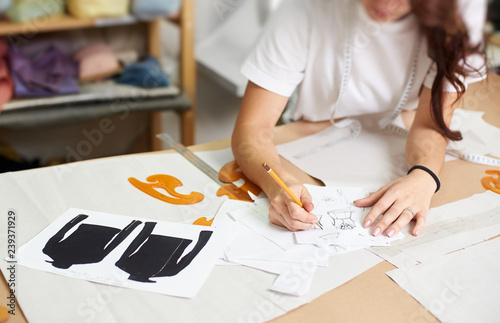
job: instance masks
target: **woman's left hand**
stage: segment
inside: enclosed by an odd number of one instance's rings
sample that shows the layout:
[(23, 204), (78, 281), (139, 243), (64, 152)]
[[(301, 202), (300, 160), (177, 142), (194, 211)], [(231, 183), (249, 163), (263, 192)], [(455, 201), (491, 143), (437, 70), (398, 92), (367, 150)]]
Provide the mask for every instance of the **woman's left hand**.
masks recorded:
[[(363, 226), (367, 228), (374, 225), (372, 232), (373, 236), (378, 236), (383, 233), (389, 237), (393, 237), (414, 218), (416, 223), (412, 231), (412, 235), (416, 236), (421, 233), (424, 226), (431, 199), (436, 189), (436, 184), (433, 179), (425, 172), (419, 170), (415, 170), (408, 175), (402, 177), (383, 187), (374, 193), (365, 198), (355, 201), (354, 204), (359, 207), (367, 207), (372, 206), (364, 221)], [(377, 223), (376, 220), (380, 215), (384, 215)]]

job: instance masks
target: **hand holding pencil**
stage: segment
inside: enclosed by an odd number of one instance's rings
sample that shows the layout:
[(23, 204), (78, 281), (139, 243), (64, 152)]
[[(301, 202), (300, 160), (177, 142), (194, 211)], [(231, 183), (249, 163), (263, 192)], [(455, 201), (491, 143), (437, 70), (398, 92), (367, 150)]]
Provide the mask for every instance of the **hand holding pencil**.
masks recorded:
[[(301, 208), (305, 207), (304, 206), (300, 199), (293, 193), (290, 189), (276, 174), (265, 162), (263, 165), (262, 165), (267, 172), (274, 180), (294, 202), (297, 205)], [(309, 219), (303, 218), (298, 218), (298, 216), (294, 217), (291, 214), (291, 219), (286, 219), (281, 213), (281, 217), (286, 221), (279, 221), (282, 225), (286, 226), (290, 230), (294, 231), (297, 229), (293, 226), (289, 224), (293, 221), (298, 221), (307, 223), (311, 223), (306, 220), (311, 220), (309, 215)], [(316, 219), (312, 223), (313, 223), (323, 230), (321, 223)], [(272, 221), (272, 215), (270, 210), (270, 218)], [(305, 210), (306, 212), (311, 210)], [(275, 223), (275, 221), (272, 222)]]

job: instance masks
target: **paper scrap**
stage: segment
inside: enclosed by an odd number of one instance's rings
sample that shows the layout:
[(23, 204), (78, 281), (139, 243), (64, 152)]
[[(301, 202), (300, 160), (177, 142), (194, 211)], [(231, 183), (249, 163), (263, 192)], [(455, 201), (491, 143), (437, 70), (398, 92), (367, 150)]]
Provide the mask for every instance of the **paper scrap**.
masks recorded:
[(406, 267), (430, 261), (448, 253), (473, 245), (500, 234), (500, 195), (487, 191), (462, 200), (431, 209), (427, 216), (427, 222), (422, 233), (416, 237), (408, 233), (402, 240), (394, 241), (390, 247), (375, 247), (370, 250), (399, 268)]
[(431, 262), (424, 263), (406, 268), (397, 269), (387, 272), (388, 276), (432, 313), (439, 320), (443, 322), (496, 322), (500, 316), (500, 308), (498, 304), (498, 295), (500, 295), (500, 257), (498, 256), (500, 248), (500, 238), (496, 238), (438, 258)]

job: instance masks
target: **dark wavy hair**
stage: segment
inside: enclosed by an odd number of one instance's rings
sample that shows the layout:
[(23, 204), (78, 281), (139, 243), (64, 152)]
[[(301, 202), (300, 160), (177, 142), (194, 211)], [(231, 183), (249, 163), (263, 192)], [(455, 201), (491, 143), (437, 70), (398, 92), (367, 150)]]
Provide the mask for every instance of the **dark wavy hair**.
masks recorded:
[(435, 123), (441, 131), (442, 135), (451, 140), (462, 140), (461, 132), (450, 130), (446, 124), (443, 117), (443, 101), (444, 85), (446, 80), (452, 84), (457, 92), (458, 96), (457, 101), (461, 98), (465, 91), (465, 86), (458, 76), (466, 76), (472, 73), (479, 73), (479, 71), (461, 62), (466, 62), (466, 56), (473, 54), (479, 54), (485, 57), (484, 42), (473, 47), (469, 41), (469, 36), (464, 23), (458, 11), (456, 0), (411, 0), (412, 8), (427, 39), (428, 45), (428, 55), (437, 64), (437, 74), (432, 86), (431, 93), (431, 101), (432, 115)]

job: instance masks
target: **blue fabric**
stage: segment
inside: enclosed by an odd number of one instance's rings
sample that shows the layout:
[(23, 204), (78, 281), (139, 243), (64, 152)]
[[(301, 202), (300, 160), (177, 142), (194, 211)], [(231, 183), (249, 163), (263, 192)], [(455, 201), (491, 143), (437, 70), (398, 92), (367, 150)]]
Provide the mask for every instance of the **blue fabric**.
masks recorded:
[(0, 13), (4, 13), (6, 10), (10, 8), (12, 4), (12, 0), (0, 0)]
[(177, 12), (180, 8), (181, 0), (134, 0), (132, 6), (132, 14), (140, 16), (162, 16), (171, 14)]
[(167, 74), (163, 72), (159, 63), (157, 59), (152, 56), (141, 62), (133, 63), (125, 67), (124, 71), (117, 81), (118, 83), (136, 86), (146, 88), (165, 87), (169, 85), (169, 79)]

